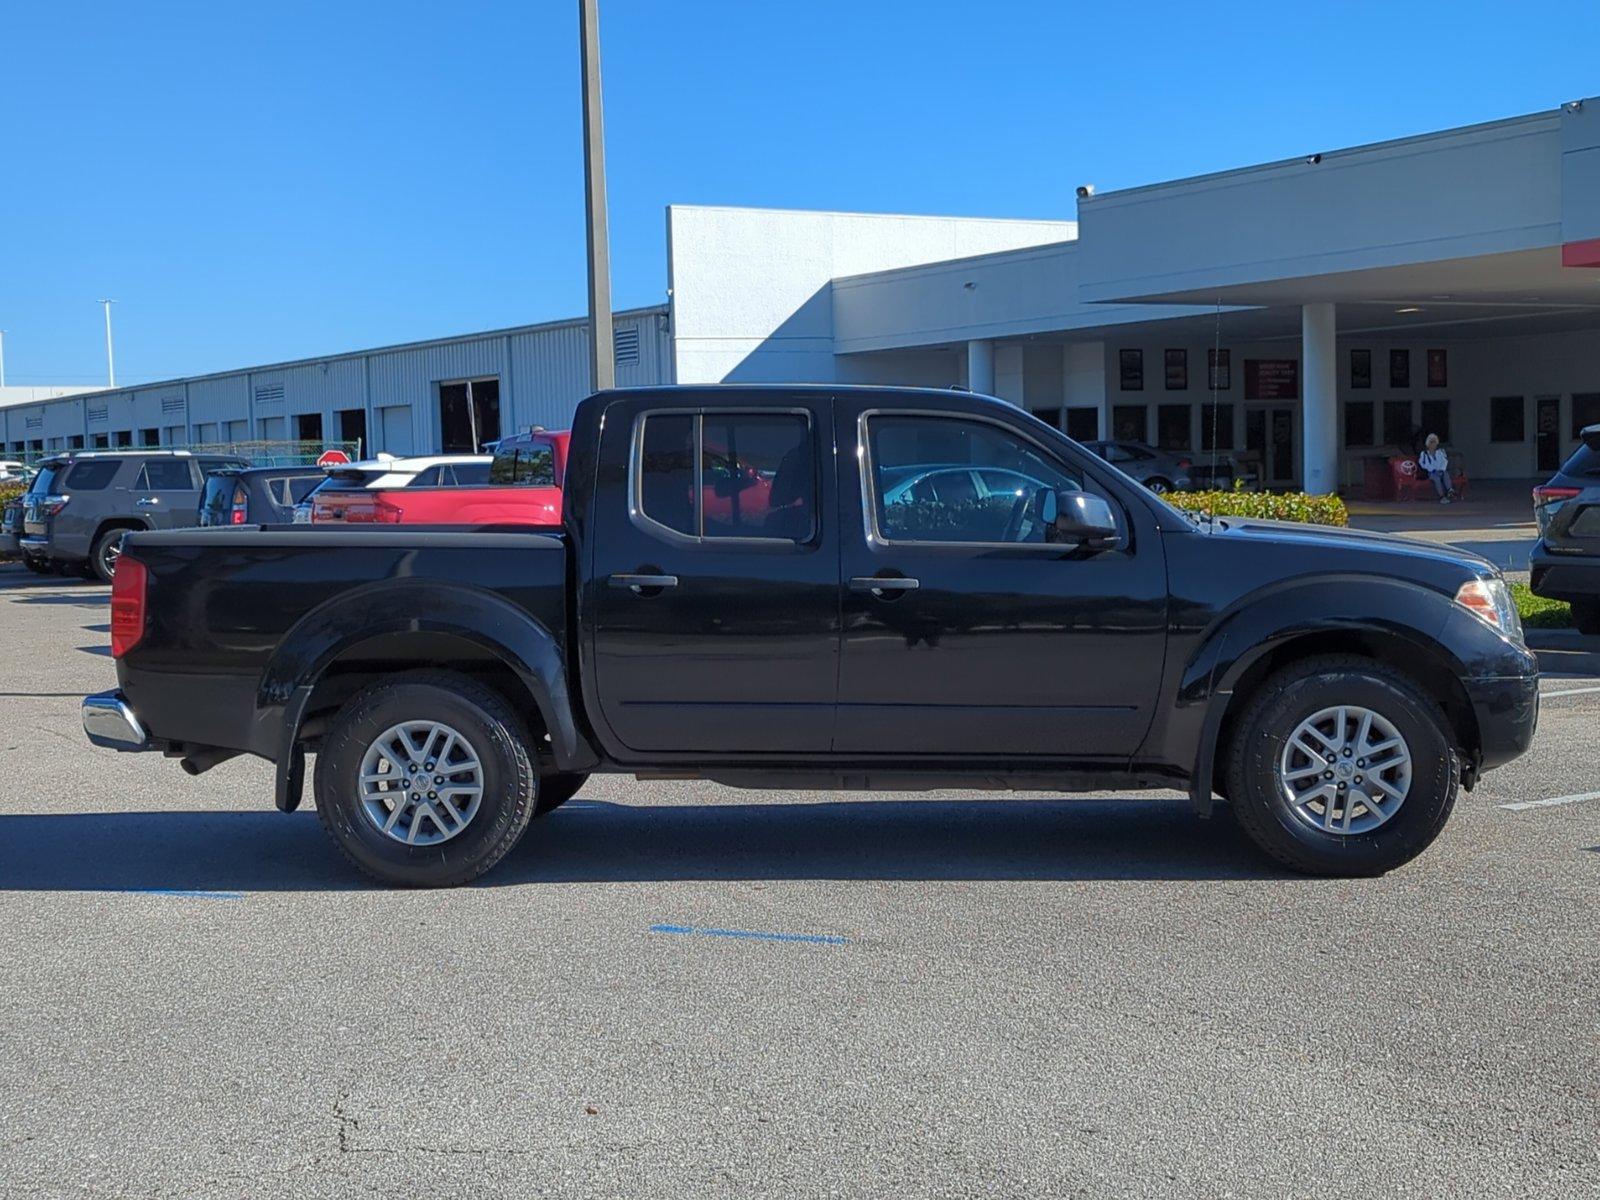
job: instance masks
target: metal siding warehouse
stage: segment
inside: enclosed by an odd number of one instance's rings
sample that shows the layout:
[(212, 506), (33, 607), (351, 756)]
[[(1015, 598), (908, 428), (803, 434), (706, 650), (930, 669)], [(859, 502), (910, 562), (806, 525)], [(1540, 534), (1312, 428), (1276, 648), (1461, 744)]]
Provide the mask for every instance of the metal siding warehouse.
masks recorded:
[[(301, 418), (321, 425), (318, 440), (341, 442), (342, 414), (359, 414), (365, 452), (418, 453), (438, 449), (441, 435), (441, 388), (458, 382), (495, 383), (499, 405), (499, 430), (484, 432), (504, 435), (538, 425), (553, 428), (566, 426), (577, 403), (590, 391), (586, 320), (573, 319), (118, 389), (41, 399), (0, 409), (0, 434), (9, 453), (148, 444), (170, 445), (299, 439)], [(640, 385), (669, 382), (672, 374), (665, 305), (615, 314), (618, 384)]]

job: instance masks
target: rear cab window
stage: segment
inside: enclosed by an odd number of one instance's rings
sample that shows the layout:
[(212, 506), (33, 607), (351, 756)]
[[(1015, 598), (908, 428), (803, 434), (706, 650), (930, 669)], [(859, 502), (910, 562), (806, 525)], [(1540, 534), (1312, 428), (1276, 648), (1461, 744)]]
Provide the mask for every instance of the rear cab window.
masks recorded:
[(555, 458), (552, 445), (544, 439), (528, 439), (522, 441), (502, 442), (489, 469), (488, 483), (500, 485), (556, 487)]
[(701, 541), (741, 539), (799, 543), (813, 541), (818, 531), (818, 497), (816, 433), (808, 413), (801, 411), (748, 411), (713, 409), (700, 412), (655, 412), (642, 414), (634, 430), (632, 510), (637, 525), (679, 537)]

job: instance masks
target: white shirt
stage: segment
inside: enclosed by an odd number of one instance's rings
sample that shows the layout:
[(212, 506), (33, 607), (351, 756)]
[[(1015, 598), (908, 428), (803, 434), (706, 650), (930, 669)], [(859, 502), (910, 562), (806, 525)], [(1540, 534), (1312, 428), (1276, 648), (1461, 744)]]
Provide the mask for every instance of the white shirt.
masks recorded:
[(1419, 458), (1419, 466), (1425, 472), (1429, 473), (1446, 471), (1448, 467), (1448, 458), (1442, 448), (1434, 451), (1423, 451)]

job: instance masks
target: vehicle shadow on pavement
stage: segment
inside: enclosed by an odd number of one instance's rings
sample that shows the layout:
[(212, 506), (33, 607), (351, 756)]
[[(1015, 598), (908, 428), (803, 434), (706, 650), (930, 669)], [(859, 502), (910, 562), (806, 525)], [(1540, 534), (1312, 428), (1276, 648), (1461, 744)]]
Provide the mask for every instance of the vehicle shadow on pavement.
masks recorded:
[[(722, 880), (1191, 880), (1286, 877), (1249, 846), (1226, 812), (1207, 822), (1197, 819), (1182, 800), (883, 800), (635, 806), (579, 799), (532, 826), (520, 845), (481, 882), (484, 887), (544, 883)], [(322, 832), (312, 812), (173, 812), (0, 815), (0, 891), (259, 891), (344, 890), (368, 887)]]

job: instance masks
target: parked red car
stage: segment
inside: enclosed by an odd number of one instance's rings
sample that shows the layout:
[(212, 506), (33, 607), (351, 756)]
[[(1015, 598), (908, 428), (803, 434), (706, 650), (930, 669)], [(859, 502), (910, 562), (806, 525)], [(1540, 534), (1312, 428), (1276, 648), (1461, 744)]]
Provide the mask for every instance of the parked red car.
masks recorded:
[(459, 464), (451, 477), (456, 483), (427, 484), (419, 480), (390, 488), (381, 480), (364, 482), (353, 474), (349, 488), (339, 486), (340, 468), (330, 472), (330, 481), (312, 495), (312, 523), (391, 523), (489, 526), (504, 525), (559, 525), (561, 521), (561, 484), (564, 478), (569, 433), (538, 431), (502, 439), (488, 468), (487, 483), (462, 483)]

